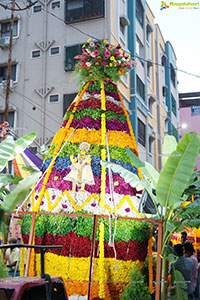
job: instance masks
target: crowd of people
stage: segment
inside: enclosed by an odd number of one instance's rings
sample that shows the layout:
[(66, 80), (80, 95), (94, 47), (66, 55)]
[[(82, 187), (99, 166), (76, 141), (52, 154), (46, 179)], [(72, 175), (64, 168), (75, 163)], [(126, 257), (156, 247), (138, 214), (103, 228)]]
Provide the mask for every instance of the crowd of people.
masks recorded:
[(178, 258), (171, 268), (171, 272), (173, 272), (173, 267), (182, 274), (183, 277), (185, 281), (187, 287), (186, 289), (188, 296), (188, 300), (198, 300), (199, 298), (199, 274), (198, 270), (199, 268), (198, 264), (198, 260), (196, 256), (194, 248), (191, 242), (187, 240), (187, 234), (186, 232), (182, 232), (181, 244), (178, 244), (174, 246), (175, 253), (178, 257)]

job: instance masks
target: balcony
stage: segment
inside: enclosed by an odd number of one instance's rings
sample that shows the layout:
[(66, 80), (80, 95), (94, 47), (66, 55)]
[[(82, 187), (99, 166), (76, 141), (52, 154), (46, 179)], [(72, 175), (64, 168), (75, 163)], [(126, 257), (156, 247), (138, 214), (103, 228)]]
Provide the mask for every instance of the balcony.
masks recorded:
[(85, 0), (66, 0), (65, 3), (65, 23), (68, 24), (70, 23), (93, 19), (97, 18), (104, 17), (104, 0), (95, 0), (91, 1)]

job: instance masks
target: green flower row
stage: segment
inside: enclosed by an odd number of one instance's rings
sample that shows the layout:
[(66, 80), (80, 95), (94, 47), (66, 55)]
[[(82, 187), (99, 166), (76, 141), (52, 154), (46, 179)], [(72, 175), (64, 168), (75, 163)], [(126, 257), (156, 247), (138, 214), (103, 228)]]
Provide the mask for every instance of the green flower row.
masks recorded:
[[(100, 83), (99, 81), (94, 81), (94, 83), (90, 84), (87, 89), (87, 90), (91, 91), (95, 90), (99, 90), (99, 91), (101, 90)], [(111, 91), (117, 93), (118, 93), (116, 86), (113, 84), (108, 84), (104, 86), (105, 91)]]
[[(133, 162), (132, 161), (128, 156), (125, 149), (120, 148), (116, 146), (109, 146), (109, 150), (110, 156), (111, 158), (117, 160), (122, 161), (125, 163), (130, 163), (134, 166)], [(78, 154), (80, 150), (79, 147), (80, 147), (80, 143), (74, 143), (68, 142), (63, 148), (61, 152), (59, 153), (59, 157), (65, 157), (70, 156), (73, 154)], [(97, 156), (101, 157), (101, 150), (105, 147), (101, 145), (96, 145), (92, 144), (90, 147), (89, 151), (87, 153), (92, 156)], [(51, 158), (53, 155), (57, 144), (52, 144), (49, 151), (45, 158), (46, 159)]]
[[(88, 237), (92, 240), (93, 228), (93, 217), (78, 217), (74, 216), (70, 217), (66, 216), (38, 215), (35, 228), (35, 235), (41, 237), (46, 233), (50, 233), (54, 235), (66, 235), (73, 231), (79, 236)], [(123, 241), (128, 242), (129, 240), (142, 242), (149, 239), (149, 226), (147, 222), (131, 220), (125, 220), (119, 219), (117, 222), (117, 226), (115, 238), (115, 241)], [(31, 225), (32, 215), (24, 215), (23, 221), (21, 229), (23, 234), (29, 234)], [(110, 241), (109, 240), (109, 219), (103, 219), (104, 225), (105, 225), (104, 230), (105, 232), (104, 237), (106, 242)], [(98, 217), (97, 229), (97, 233), (96, 240), (99, 240), (99, 226), (101, 221)], [(113, 233), (115, 225), (114, 221), (111, 222), (112, 231)], [(86, 211), (82, 211), (79, 213), (87, 213)]]
[[(88, 116), (96, 120), (96, 119), (100, 119), (102, 114), (102, 110), (98, 108), (93, 109), (89, 108), (85, 109), (83, 109), (77, 110), (74, 114), (74, 118), (80, 120), (86, 116)], [(116, 112), (112, 111), (107, 111), (105, 112), (106, 118), (106, 120), (120, 119), (119, 120), (124, 123), (128, 120), (126, 120), (126, 116), (124, 115), (117, 114)], [(69, 119), (72, 112), (70, 111), (71, 112), (67, 112), (64, 117), (63, 120), (67, 120)]]

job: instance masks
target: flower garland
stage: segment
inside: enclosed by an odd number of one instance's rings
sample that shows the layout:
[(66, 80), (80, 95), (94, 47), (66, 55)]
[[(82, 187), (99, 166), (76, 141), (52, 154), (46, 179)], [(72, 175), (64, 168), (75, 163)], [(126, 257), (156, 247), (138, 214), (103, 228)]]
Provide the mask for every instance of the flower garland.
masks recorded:
[(25, 249), (23, 248), (21, 248), (20, 251), (20, 267), (19, 265), (20, 271), (20, 276), (23, 277), (24, 275), (24, 270), (25, 260), (24, 253)]
[(152, 248), (152, 227), (150, 227), (150, 237), (148, 243), (148, 247), (149, 263), (149, 290), (152, 295), (154, 293), (153, 278), (153, 263)]
[(116, 47), (111, 45), (105, 40), (99, 43), (94, 43), (90, 38), (87, 42), (89, 43), (86, 49), (86, 45), (83, 45), (82, 50), (82, 54), (75, 57), (78, 61), (75, 68), (75, 72), (78, 73), (81, 81), (86, 82), (92, 79), (101, 81), (108, 77), (115, 82), (119, 81), (121, 76), (124, 76), (124, 73), (131, 69), (134, 62), (130, 59), (130, 55), (125, 53), (119, 43)]
[(65, 130), (58, 140), (57, 143), (57, 145), (54, 151), (54, 155), (52, 159), (52, 162), (48, 169), (44, 179), (42, 188), (40, 192), (40, 194), (34, 209), (36, 212), (39, 211), (40, 205), (46, 189), (46, 185), (47, 183), (52, 170), (55, 163), (55, 159), (54, 159), (57, 155), (62, 145), (63, 141), (63, 139), (67, 137), (68, 135), (68, 130), (70, 126), (74, 116), (75, 111), (76, 113), (76, 108), (80, 101), (88, 86), (90, 82), (88, 82), (85, 86), (81, 93), (79, 95), (77, 101), (75, 105), (68, 121), (65, 128), (64, 128)]

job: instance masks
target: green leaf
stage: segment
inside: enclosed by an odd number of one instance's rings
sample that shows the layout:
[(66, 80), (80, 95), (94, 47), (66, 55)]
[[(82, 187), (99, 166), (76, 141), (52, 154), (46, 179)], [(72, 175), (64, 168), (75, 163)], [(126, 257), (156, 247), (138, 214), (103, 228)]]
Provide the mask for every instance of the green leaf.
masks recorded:
[(153, 185), (153, 189), (154, 187), (155, 189), (159, 178), (159, 173), (150, 163), (146, 162), (145, 163), (145, 167), (143, 167), (141, 168), (144, 175)]
[(8, 195), (5, 197), (4, 202), (2, 205), (3, 207), (12, 211), (16, 208), (16, 205), (25, 199), (29, 192), (32, 186), (36, 183), (39, 178), (41, 174), (41, 172), (38, 172), (26, 178), (19, 182), (18, 186)]
[(142, 162), (134, 152), (135, 151), (133, 151), (128, 147), (126, 147), (126, 152), (129, 157), (130, 157), (134, 164), (136, 168), (140, 168), (145, 166), (144, 162)]
[(179, 232), (184, 230), (186, 225), (185, 224), (184, 226), (182, 221), (178, 221), (168, 220), (166, 224), (166, 229), (170, 232), (172, 232), (177, 226), (176, 232)]
[(105, 167), (107, 168), (111, 168), (112, 169), (114, 173), (116, 173), (120, 174), (120, 176), (124, 178), (124, 180), (128, 183), (133, 187), (135, 187), (139, 190), (143, 189), (144, 188), (139, 179), (138, 176), (124, 168), (117, 164), (104, 161), (101, 160), (101, 164)]
[(164, 140), (162, 152), (162, 162), (163, 168), (168, 158), (171, 154), (171, 153), (175, 151), (177, 146), (177, 142), (174, 136), (170, 135), (166, 135), (164, 138)]
[(133, 163), (137, 168), (141, 168), (142, 171), (144, 176), (153, 184), (153, 188), (155, 188), (159, 177), (159, 173), (152, 165), (147, 162), (143, 163), (129, 147), (127, 147), (126, 150), (127, 155), (128, 155), (133, 162)]
[(10, 174), (6, 174), (2, 173), (0, 175), (0, 188), (1, 188), (9, 183), (13, 181), (14, 177)]
[(190, 219), (186, 220), (183, 222), (184, 226), (189, 227), (194, 227), (198, 229), (200, 226), (200, 220), (198, 219)]
[(174, 290), (173, 288), (170, 294), (170, 299), (173, 300), (188, 300), (188, 296), (186, 291), (187, 287), (185, 280), (182, 274), (177, 270), (176, 270), (173, 265), (173, 274), (175, 286)]
[(36, 132), (32, 132), (28, 134), (19, 138), (15, 141), (13, 153), (13, 158), (16, 157), (17, 154), (21, 153), (33, 142), (36, 137)]
[(30, 166), (25, 166), (23, 167), (22, 168), (22, 169), (31, 173), (36, 173), (39, 171), (34, 168)]
[(176, 202), (182, 195), (184, 191), (187, 187), (194, 170), (199, 152), (200, 144), (200, 137), (194, 132), (190, 132), (185, 134), (184, 138), (178, 143), (177, 148), (168, 159), (163, 169), (160, 174), (156, 189), (157, 200), (162, 206), (169, 207), (173, 206)]
[(4, 141), (0, 143), (0, 171), (2, 171), (5, 167), (8, 161), (11, 159), (14, 147), (14, 140), (12, 136), (7, 136), (7, 137)]

